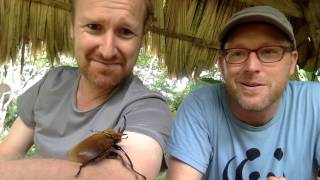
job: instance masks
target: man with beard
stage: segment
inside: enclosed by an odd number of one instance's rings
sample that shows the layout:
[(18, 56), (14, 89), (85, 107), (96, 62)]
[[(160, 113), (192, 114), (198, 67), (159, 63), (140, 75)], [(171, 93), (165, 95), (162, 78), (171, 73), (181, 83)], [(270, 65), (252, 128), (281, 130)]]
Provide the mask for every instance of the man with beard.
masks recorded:
[(168, 150), (170, 155), (168, 179), (178, 180), (199, 179), (221, 179), (225, 180), (232, 179), (288, 179), (292, 180), (309, 179), (316, 179), (320, 163), (320, 92), (320, 87), (319, 83), (289, 81), (289, 77), (294, 73), (298, 57), (295, 39), (292, 26), (285, 16), (280, 11), (268, 6), (248, 7), (237, 13), (229, 20), (219, 36), (221, 51), (219, 62), (219, 66), (225, 82), (221, 84), (196, 90), (187, 97), (179, 108), (168, 145)]
[[(152, 13), (151, 3), (147, 0), (72, 0), (72, 37), (74, 41), (75, 54), (80, 68), (66, 67), (59, 67), (48, 72), (44, 78), (18, 98), (18, 117), (0, 147), (0, 173), (2, 179), (73, 179), (79, 169), (80, 163), (68, 161), (68, 151), (85, 138), (94, 133), (110, 128), (117, 130), (125, 128), (124, 132), (127, 138), (123, 138), (119, 144), (131, 159), (135, 170), (149, 179), (154, 179), (158, 175), (162, 160), (164, 148), (170, 131), (171, 117), (170, 111), (164, 98), (158, 94), (148, 90), (137, 77), (131, 73), (136, 62), (145, 32), (146, 23)], [(98, 163), (90, 164), (83, 168), (77, 179), (135, 179), (137, 174), (126, 167), (120, 159), (105, 159)], [(35, 145), (38, 159), (20, 160), (33, 143)]]

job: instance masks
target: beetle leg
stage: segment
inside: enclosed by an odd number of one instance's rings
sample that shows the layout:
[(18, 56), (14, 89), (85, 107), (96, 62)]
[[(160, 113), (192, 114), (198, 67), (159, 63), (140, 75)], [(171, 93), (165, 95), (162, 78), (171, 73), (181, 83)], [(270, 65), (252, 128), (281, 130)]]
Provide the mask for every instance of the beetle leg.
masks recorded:
[(100, 158), (102, 159), (105, 156), (110, 153), (110, 149), (106, 151), (104, 151), (102, 152), (93, 158), (81, 164), (77, 173), (75, 176), (76, 177), (78, 177), (83, 167), (87, 166), (88, 164), (93, 162)]
[(124, 125), (122, 129), (119, 129), (119, 132), (124, 132), (124, 131), (126, 128), (126, 122), (127, 120), (125, 115), (123, 116), (124, 120)]
[[(126, 152), (118, 145), (114, 145), (113, 147), (117, 150), (121, 151), (125, 156), (126, 158), (129, 162), (130, 169), (134, 172), (140, 176), (145, 180), (146, 180), (146, 177), (145, 176), (134, 169), (133, 164), (130, 158)], [(122, 157), (120, 154), (119, 157), (120, 155), (122, 159)]]
[(123, 132), (121, 139), (127, 139), (128, 137), (128, 135), (124, 133)]

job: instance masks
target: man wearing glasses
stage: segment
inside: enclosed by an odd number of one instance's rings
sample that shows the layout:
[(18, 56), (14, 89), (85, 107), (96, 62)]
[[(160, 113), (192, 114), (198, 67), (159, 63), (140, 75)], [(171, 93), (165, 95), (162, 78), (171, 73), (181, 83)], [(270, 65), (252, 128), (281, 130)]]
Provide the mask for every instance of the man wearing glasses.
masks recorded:
[(168, 179), (220, 179), (224, 180), (261, 179), (288, 179), (292, 180), (315, 179), (320, 165), (320, 84), (310, 82), (295, 82), (289, 81), (289, 77), (294, 73), (298, 57), (295, 38), (291, 24), (283, 14), (274, 8), (266, 6), (258, 6), (245, 9), (235, 14), (228, 22), (220, 34), (221, 52), (219, 60), (219, 64), (225, 83), (200, 89), (192, 93), (185, 99), (178, 111), (168, 146), (168, 150), (171, 156), (169, 163)]

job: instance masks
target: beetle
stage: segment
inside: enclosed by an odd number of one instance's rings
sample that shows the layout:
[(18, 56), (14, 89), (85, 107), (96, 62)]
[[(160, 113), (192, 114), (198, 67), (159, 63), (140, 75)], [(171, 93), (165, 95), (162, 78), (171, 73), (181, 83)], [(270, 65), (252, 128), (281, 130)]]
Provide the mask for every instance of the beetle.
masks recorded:
[(90, 163), (94, 162), (99, 161), (105, 158), (111, 158), (115, 156), (119, 156), (123, 163), (125, 162), (121, 153), (125, 156), (129, 163), (129, 167), (131, 170), (145, 179), (147, 178), (133, 168), (133, 164), (130, 158), (124, 150), (117, 144), (127, 135), (124, 132), (126, 125), (126, 117), (124, 116), (125, 121), (123, 129), (117, 131), (111, 128), (95, 133), (81, 141), (80, 143), (76, 145), (70, 150), (68, 154), (69, 160), (81, 163), (81, 165), (76, 175), (77, 178), (80, 173), (82, 168)]

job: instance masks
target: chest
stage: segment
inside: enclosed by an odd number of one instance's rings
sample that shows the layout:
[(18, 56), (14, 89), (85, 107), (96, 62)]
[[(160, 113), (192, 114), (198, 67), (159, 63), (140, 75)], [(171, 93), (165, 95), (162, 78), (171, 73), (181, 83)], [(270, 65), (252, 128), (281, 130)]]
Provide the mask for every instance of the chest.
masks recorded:
[(284, 122), (273, 124), (266, 128), (256, 130), (243, 128), (233, 124), (232, 123), (220, 124), (220, 128), (215, 128), (216, 132), (211, 132), (214, 134), (210, 140), (212, 145), (212, 159), (209, 164), (208, 171), (208, 175), (209, 179), (221, 179), (225, 180), (230, 179), (267, 179), (267, 177), (271, 175), (287, 177), (287, 179), (314, 179), (314, 174), (315, 146), (316, 142), (314, 138), (315, 134), (309, 131), (305, 131), (303, 125), (298, 123), (289, 123)]

